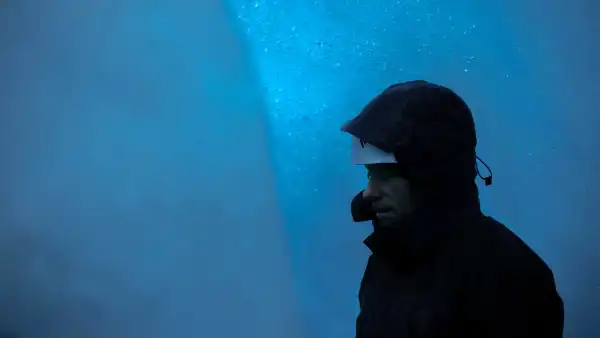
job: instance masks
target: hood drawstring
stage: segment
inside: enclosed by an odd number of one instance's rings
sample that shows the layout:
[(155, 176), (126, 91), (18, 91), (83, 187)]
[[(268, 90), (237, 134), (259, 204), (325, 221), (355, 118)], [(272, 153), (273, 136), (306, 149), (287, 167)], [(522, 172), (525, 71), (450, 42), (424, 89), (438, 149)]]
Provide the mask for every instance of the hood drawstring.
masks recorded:
[(492, 171), (488, 165), (478, 156), (476, 154), (476, 159), (480, 162), (485, 166), (489, 173), (489, 176), (483, 177), (480, 172), (479, 167), (479, 166), (476, 162), (476, 172), (479, 177), (483, 180), (486, 186), (488, 186), (492, 185), (493, 181), (492, 180)]

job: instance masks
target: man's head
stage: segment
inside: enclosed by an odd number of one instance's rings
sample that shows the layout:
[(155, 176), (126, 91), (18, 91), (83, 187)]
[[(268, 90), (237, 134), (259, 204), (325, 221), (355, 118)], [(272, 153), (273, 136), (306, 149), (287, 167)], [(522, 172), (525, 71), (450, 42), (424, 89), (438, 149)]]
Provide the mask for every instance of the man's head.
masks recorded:
[[(365, 198), (372, 194), (378, 197), (388, 196), (386, 203), (395, 205), (398, 213), (404, 214), (415, 209), (433, 207), (448, 207), (471, 203), (477, 198), (477, 190), (474, 181), (477, 172), (475, 150), (477, 142), (473, 118), (470, 110), (463, 100), (450, 89), (424, 81), (410, 81), (391, 86), (369, 103), (358, 115), (343, 126), (341, 130), (352, 135), (352, 159), (355, 164), (366, 165), (370, 176), (374, 178), (366, 189)], [(383, 176), (387, 179), (380, 179), (379, 175)]]

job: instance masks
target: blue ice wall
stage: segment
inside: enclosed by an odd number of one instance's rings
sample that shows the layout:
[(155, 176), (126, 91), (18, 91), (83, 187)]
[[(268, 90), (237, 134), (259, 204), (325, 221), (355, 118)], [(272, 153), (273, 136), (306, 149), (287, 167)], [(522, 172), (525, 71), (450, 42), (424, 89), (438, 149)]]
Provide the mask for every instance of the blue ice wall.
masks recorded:
[(217, 1), (58, 1), (10, 1), (0, 4), (0, 268), (0, 327), (22, 338), (53, 338), (296, 337), (298, 330), (287, 243), (279, 211), (268, 148), (264, 106), (256, 77), (224, 4)]
[(337, 130), (375, 94), (392, 82), (422, 78), (450, 86), (463, 95), (473, 108), (480, 137), (479, 153), (494, 170), (495, 185), (480, 190), (485, 211), (506, 223), (540, 253), (554, 269), (567, 312), (566, 338), (600, 337), (600, 255), (596, 247), (600, 233), (596, 207), (600, 199), (598, 188), (600, 105), (598, 31), (599, 4), (590, 1), (507, 0), (500, 3), (439, 0), (383, 1), (278, 1), (84, 0), (3, 0), (0, 9), (0, 329), (22, 338), (162, 338), (185, 337), (228, 338), (352, 338), (357, 307), (356, 292), (368, 253), (361, 243), (369, 227), (350, 223), (347, 203), (365, 182), (363, 169), (349, 165), (348, 138)]

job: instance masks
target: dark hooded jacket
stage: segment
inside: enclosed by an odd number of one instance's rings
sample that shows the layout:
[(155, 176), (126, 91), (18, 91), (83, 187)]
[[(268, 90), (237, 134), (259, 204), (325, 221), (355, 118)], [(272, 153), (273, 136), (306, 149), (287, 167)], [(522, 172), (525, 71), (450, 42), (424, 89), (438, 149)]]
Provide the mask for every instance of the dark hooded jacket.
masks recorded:
[[(477, 171), (475, 151), (476, 137), (472, 114), (464, 102), (449, 89), (423, 81), (414, 81), (393, 86), (376, 98), (354, 119), (341, 129), (396, 156), (401, 173), (409, 180), (417, 211), (396, 226), (378, 227), (374, 221), (374, 232), (363, 242), (372, 251), (359, 291), (360, 314), (357, 319), (356, 338), (562, 338), (564, 315), (562, 301), (557, 292), (552, 271), (522, 240), (502, 224), (481, 212), (475, 179)], [(370, 202), (363, 200), (361, 191), (352, 202), (352, 211), (355, 221), (374, 220)]]

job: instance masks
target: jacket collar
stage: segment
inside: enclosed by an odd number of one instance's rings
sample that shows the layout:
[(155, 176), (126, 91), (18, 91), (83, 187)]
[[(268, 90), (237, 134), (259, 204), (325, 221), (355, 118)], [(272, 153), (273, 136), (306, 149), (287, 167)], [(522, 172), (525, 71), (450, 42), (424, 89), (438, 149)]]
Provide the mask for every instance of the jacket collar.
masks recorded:
[(393, 263), (404, 265), (417, 263), (436, 253), (439, 248), (447, 241), (450, 235), (459, 231), (466, 224), (472, 222), (473, 218), (481, 217), (482, 213), (478, 205), (459, 209), (445, 210), (441, 209), (437, 210), (431, 209), (426, 212), (416, 213), (394, 225), (381, 227), (374, 223), (374, 232), (364, 240), (364, 244), (371, 250), (373, 254)]

